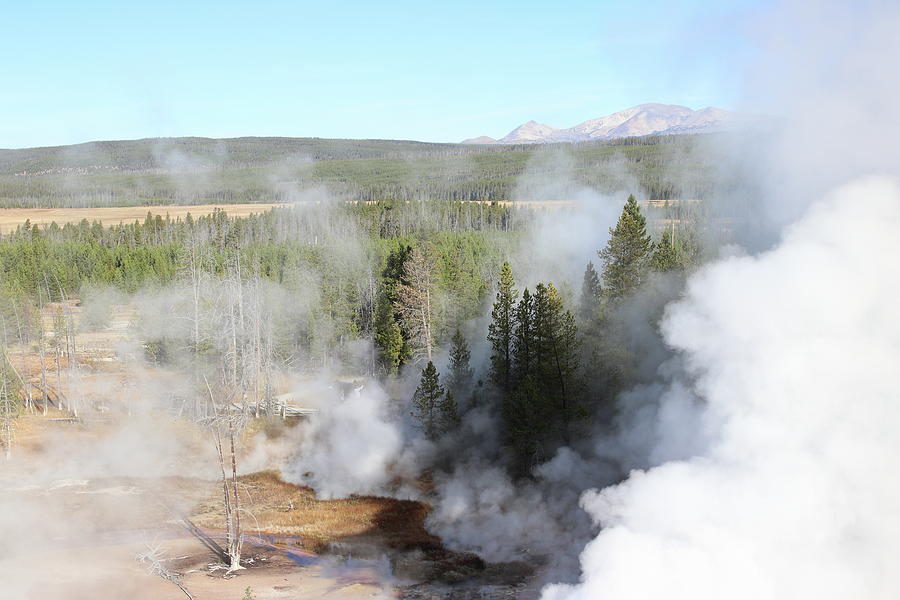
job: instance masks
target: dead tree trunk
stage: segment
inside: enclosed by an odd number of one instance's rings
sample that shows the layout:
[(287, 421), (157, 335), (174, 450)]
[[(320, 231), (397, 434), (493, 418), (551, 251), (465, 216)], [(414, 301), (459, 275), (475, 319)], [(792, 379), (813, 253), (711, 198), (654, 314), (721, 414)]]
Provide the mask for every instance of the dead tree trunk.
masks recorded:
[(27, 384), (19, 372), (12, 363), (9, 358), (8, 350), (4, 348), (3, 352), (4, 354), (3, 358), (18, 379), (22, 387), (22, 389), (25, 395), (26, 409), (30, 414), (34, 414), (34, 404), (31, 390), (31, 386)]
[(49, 411), (49, 394), (45, 364), (45, 355), (43, 345), (43, 332), (40, 332), (41, 338), (39, 345), (39, 355), (41, 379), (41, 386), (43, 401), (43, 405), (42, 412), (43, 416), (47, 416)]
[[(234, 440), (235, 432), (234, 414), (227, 411), (223, 414), (219, 414), (213, 393), (208, 381), (205, 381), (213, 411), (212, 430), (214, 443), (219, 461), (223, 494), (223, 504), (226, 527), (226, 552), (228, 556), (229, 564), (227, 574), (245, 568), (240, 564), (243, 541), (243, 533), (241, 527), (239, 498), (236, 477), (236, 457)], [(231, 482), (226, 473), (226, 460), (223, 446), (222, 433), (223, 427), (227, 427), (230, 445)]]
[(12, 395), (8, 392), (9, 388), (5, 376), (0, 385), (0, 417), (3, 422), (5, 457), (7, 461), (11, 459), (12, 452), (13, 436), (12, 437), (13, 400)]

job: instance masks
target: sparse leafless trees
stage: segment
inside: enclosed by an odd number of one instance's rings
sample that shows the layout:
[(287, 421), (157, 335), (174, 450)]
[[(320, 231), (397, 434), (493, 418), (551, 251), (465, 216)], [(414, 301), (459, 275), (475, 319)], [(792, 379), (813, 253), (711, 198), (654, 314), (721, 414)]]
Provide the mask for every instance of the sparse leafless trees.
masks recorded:
[(223, 505), (226, 527), (226, 544), (225, 551), (228, 561), (228, 573), (245, 568), (241, 564), (241, 556), (244, 538), (241, 522), (241, 511), (237, 474), (237, 463), (235, 439), (246, 423), (247, 416), (244, 410), (236, 410), (231, 401), (220, 406), (217, 402), (212, 387), (205, 381), (213, 412), (212, 416), (205, 424), (211, 433), (216, 450), (220, 468), (223, 497)]
[(418, 362), (431, 360), (434, 344), (433, 326), (434, 322), (434, 304), (433, 295), (434, 283), (431, 264), (426, 254), (420, 247), (415, 247), (404, 265), (404, 281), (398, 288), (399, 311), (403, 327), (414, 359)]

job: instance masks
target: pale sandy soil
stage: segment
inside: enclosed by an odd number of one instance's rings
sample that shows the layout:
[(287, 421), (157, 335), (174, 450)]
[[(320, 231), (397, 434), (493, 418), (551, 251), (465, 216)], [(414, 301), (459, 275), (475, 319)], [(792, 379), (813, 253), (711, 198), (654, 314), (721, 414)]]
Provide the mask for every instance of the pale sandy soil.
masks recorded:
[(151, 206), (79, 208), (46, 208), (0, 209), (0, 233), (9, 233), (28, 220), (33, 224), (48, 225), (53, 222), (62, 225), (66, 223), (77, 223), (84, 219), (91, 222), (98, 220), (107, 226), (136, 220), (143, 221), (148, 213), (164, 217), (168, 214), (172, 218), (185, 217), (189, 212), (194, 218), (212, 213), (215, 208), (223, 209), (229, 216), (238, 217), (265, 212), (283, 204), (259, 203), (255, 204), (210, 204), (186, 206), (167, 205)]
[[(20, 445), (9, 463), (0, 459), (0, 597), (4, 600), (95, 600), (99, 598), (138, 600), (174, 600), (186, 597), (176, 585), (150, 573), (135, 558), (152, 546), (158, 546), (169, 570), (183, 574), (181, 580), (196, 600), (242, 599), (248, 586), (255, 600), (302, 598), (350, 599), (393, 596), (392, 578), (377, 564), (347, 564), (334, 557), (320, 556), (303, 550), (292, 540), (247, 537), (243, 554), (249, 567), (231, 579), (222, 578), (222, 570), (209, 570), (218, 559), (180, 525), (180, 519), (198, 505), (204, 507), (203, 521), (218, 525), (212, 506), (218, 484), (213, 480), (173, 477), (109, 477), (93, 480), (92, 474), (114, 468), (100, 458), (107, 427), (98, 430), (31, 417), (22, 419)], [(280, 499), (268, 497), (259, 511), (261, 518), (270, 514), (268, 505)], [(253, 490), (262, 501), (263, 491), (257, 484)], [(60, 449), (72, 454), (69, 461), (59, 454)], [(221, 543), (216, 528), (207, 530)], [(315, 501), (306, 499), (315, 512)]]
[[(394, 597), (443, 598), (431, 584), (483, 581), (501, 591), (478, 598), (503, 600), (517, 595), (531, 573), (523, 564), (487, 565), (473, 555), (449, 551), (424, 528), (428, 506), (419, 502), (360, 496), (337, 500), (318, 499), (311, 489), (283, 482), (273, 470), (239, 476), (247, 534), (264, 536), (245, 544), (244, 557), (254, 560), (231, 580), (208, 568), (217, 559), (182, 528), (181, 519), (188, 518), (220, 541), (224, 521), (219, 470), (209, 433), (189, 422), (176, 419), (162, 408), (169, 392), (178, 388), (178, 374), (114, 359), (114, 347), (126, 341), (132, 307), (115, 306), (109, 329), (77, 335), (81, 393), (71, 392), (66, 357), (61, 360), (60, 388), (81, 404), (81, 421), (53, 407), (47, 416), (24, 413), (14, 420), (14, 443), (11, 461), (0, 455), (0, 600), (95, 600), (99, 599), (170, 600), (187, 597), (173, 584), (150, 574), (135, 559), (149, 544), (158, 543), (196, 600), (242, 600), (249, 586), (254, 600)], [(239, 465), (268, 470), (282, 463), (278, 450), (296, 443), (297, 429), (281, 420), (254, 420), (238, 441)], [(40, 382), (40, 364), (33, 348), (17, 347), (8, 356), (25, 380)], [(57, 305), (45, 307), (44, 320), (49, 332)], [(52, 389), (58, 384), (53, 360), (46, 360)], [(408, 596), (412, 582), (419, 582), (416, 595)], [(368, 556), (368, 561), (343, 560), (351, 556)], [(70, 309), (78, 323), (80, 309), (73, 305)], [(430, 481), (418, 482), (426, 491)]]
[[(147, 573), (134, 557), (145, 549), (141, 542), (130, 541), (118, 543), (76, 547), (18, 555), (0, 560), (0, 596), (9, 600), (95, 600), (99, 598), (138, 600), (184, 600), (187, 596), (173, 583)], [(181, 572), (188, 571), (180, 580), (195, 600), (242, 600), (248, 587), (254, 600), (306, 599), (327, 598), (349, 600), (393, 595), (391, 584), (379, 579), (379, 574), (368, 568), (336, 569), (324, 563), (298, 567), (273, 552), (259, 551), (260, 566), (247, 568), (231, 579), (223, 579), (221, 571), (210, 573), (205, 549), (195, 540), (177, 539), (162, 542), (167, 556), (182, 560), (169, 562), (176, 565)]]

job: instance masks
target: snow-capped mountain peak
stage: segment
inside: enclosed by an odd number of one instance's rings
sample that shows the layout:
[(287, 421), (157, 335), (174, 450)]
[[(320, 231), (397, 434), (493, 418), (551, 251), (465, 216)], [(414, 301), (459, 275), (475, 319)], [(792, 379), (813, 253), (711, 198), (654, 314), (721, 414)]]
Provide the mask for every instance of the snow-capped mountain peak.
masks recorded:
[(500, 143), (517, 143), (538, 142), (554, 135), (558, 130), (554, 127), (536, 122), (532, 120), (516, 128), (497, 142)]
[(466, 140), (462, 143), (495, 143), (502, 144), (572, 142), (612, 139), (626, 137), (714, 131), (726, 127), (734, 121), (734, 112), (712, 107), (707, 107), (696, 111), (684, 106), (653, 103), (646, 103), (605, 116), (588, 120), (566, 129), (559, 129), (532, 121), (525, 123), (495, 142), (486, 136)]

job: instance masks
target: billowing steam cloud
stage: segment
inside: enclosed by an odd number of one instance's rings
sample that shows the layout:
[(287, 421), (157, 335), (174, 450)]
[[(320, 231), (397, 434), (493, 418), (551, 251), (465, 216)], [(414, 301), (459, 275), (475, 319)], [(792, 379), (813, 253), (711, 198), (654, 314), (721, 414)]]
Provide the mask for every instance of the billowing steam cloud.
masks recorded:
[(625, 483), (583, 496), (582, 505), (604, 529), (581, 555), (585, 582), (575, 587), (557, 586), (546, 589), (545, 598), (555, 600), (587, 598), (896, 598), (900, 592), (900, 574), (892, 565), (900, 555), (900, 522), (895, 513), (900, 497), (900, 482), (887, 470), (900, 454), (900, 418), (895, 378), (900, 340), (900, 318), (894, 303), (900, 288), (900, 237), (900, 187), (894, 179), (870, 178), (841, 189), (815, 208), (787, 233), (782, 245), (758, 257), (733, 257), (706, 268), (692, 279), (685, 299), (671, 307), (663, 323), (667, 341), (686, 353), (699, 402), (706, 403), (706, 417), (718, 424), (719, 437), (700, 456), (633, 473)]
[[(900, 44), (895, 34), (900, 16), (896, 3), (864, 2), (858, 4), (789, 2), (767, 17), (762, 54), (751, 102), (787, 116), (772, 133), (765, 157), (750, 168), (764, 197), (756, 208), (781, 241), (756, 256), (737, 255), (721, 259), (691, 277), (685, 298), (669, 307), (662, 325), (666, 341), (682, 354), (683, 371), (660, 397), (653, 428), (669, 443), (680, 427), (695, 435), (687, 458), (670, 457), (656, 467), (635, 470), (622, 484), (586, 493), (580, 502), (602, 530), (581, 554), (582, 582), (578, 584), (545, 587), (545, 600), (660, 598), (752, 598), (883, 599), (900, 597), (900, 576), (893, 565), (900, 556), (900, 484), (889, 470), (900, 456), (900, 408), (895, 373), (900, 360), (900, 323), (895, 300), (900, 289), (900, 186), (897, 176), (899, 110), (897, 80), (872, 67), (877, 57), (900, 57)], [(657, 459), (673, 452), (656, 448)]]
[(396, 426), (388, 407), (386, 393), (372, 381), (370, 385), (360, 386), (342, 396), (333, 389), (327, 409), (304, 425), (299, 433), (302, 437), (294, 460), (284, 472), (286, 479), (311, 485), (322, 498), (344, 497), (354, 493), (384, 493), (383, 487), (391, 477), (389, 468), (402, 450), (402, 437), (400, 429)]

